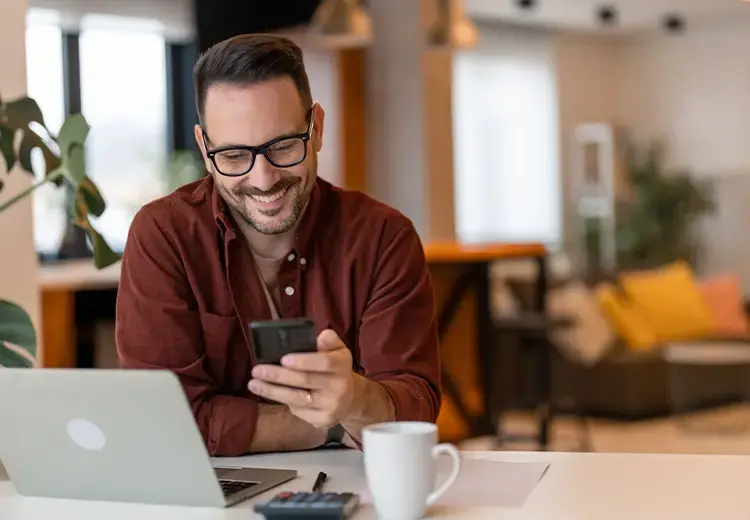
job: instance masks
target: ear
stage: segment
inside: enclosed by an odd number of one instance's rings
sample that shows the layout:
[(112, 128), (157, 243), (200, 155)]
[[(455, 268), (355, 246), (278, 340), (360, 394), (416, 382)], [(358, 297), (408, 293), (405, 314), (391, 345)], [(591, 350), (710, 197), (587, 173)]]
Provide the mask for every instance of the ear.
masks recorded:
[(196, 124), (194, 127), (194, 134), (196, 142), (201, 152), (202, 157), (207, 171), (210, 172), (212, 171), (212, 166), (206, 154), (205, 141), (203, 137), (203, 130), (200, 125)]
[(322, 149), (323, 143), (325, 112), (320, 104), (316, 103), (313, 107), (312, 111), (313, 127), (312, 138), (313, 144), (313, 148), (316, 153)]

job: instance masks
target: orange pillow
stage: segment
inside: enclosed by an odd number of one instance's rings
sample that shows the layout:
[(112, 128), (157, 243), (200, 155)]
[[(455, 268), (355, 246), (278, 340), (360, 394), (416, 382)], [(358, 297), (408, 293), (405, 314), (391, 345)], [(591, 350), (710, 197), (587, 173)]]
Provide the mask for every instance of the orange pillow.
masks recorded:
[(620, 297), (617, 289), (611, 283), (603, 283), (596, 287), (596, 295), (603, 313), (607, 316), (616, 332), (628, 348), (635, 350), (648, 350), (654, 348), (657, 343), (655, 334), (642, 314), (628, 301)]
[(657, 343), (713, 338), (716, 329), (712, 313), (703, 298), (698, 288), (698, 283), (689, 264), (683, 261), (677, 261), (670, 264), (650, 270), (620, 274), (619, 280), (629, 303), (640, 314), (655, 336)]
[(714, 318), (717, 334), (735, 337), (746, 336), (750, 334), (750, 323), (745, 313), (740, 278), (735, 274), (721, 274), (699, 281), (699, 290)]

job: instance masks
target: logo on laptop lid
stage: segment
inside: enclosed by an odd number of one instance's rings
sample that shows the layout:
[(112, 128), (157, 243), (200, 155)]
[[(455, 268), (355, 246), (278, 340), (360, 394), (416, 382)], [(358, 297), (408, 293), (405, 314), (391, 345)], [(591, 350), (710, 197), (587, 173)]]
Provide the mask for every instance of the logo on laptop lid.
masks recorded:
[(85, 419), (72, 419), (67, 426), (67, 432), (71, 439), (79, 446), (87, 450), (96, 451), (103, 449), (106, 443), (106, 439), (103, 431), (95, 424)]

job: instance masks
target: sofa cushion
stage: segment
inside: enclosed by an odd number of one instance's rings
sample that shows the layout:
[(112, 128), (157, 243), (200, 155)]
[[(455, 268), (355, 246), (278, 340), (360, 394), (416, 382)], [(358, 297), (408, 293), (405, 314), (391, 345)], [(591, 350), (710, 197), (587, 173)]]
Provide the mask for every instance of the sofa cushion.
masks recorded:
[(550, 335), (553, 342), (567, 358), (585, 365), (594, 365), (611, 352), (616, 340), (614, 331), (608, 319), (604, 314), (594, 292), (581, 281), (575, 281), (550, 291), (548, 297), (548, 314), (553, 317), (569, 317), (572, 322), (570, 326), (556, 328)]
[(699, 288), (701, 295), (712, 313), (716, 327), (715, 334), (720, 337), (747, 337), (750, 333), (750, 325), (745, 311), (740, 279), (738, 275), (730, 273), (708, 277), (700, 281)]
[(658, 269), (624, 274), (618, 278), (624, 294), (634, 309), (641, 316), (653, 333), (657, 343), (705, 338), (713, 334), (716, 327), (712, 312), (703, 297), (690, 267), (686, 262), (679, 261)]
[(618, 288), (611, 283), (603, 283), (597, 287), (596, 292), (599, 303), (604, 313), (610, 320), (617, 334), (629, 348), (638, 351), (650, 349), (656, 344), (656, 337), (652, 329), (639, 309), (635, 307), (631, 301), (622, 297)]

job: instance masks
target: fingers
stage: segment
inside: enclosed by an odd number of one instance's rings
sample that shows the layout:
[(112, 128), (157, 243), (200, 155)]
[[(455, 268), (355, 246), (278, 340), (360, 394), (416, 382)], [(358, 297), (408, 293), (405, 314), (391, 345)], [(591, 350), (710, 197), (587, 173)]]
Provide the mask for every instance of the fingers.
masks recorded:
[(321, 373), (334, 373), (341, 370), (343, 360), (341, 355), (334, 352), (320, 352), (316, 353), (310, 353), (290, 354), (281, 359), (282, 366), (298, 371)]
[(337, 350), (342, 348), (346, 348), (346, 346), (336, 333), (336, 332), (330, 329), (325, 329), (317, 336), (317, 345), (318, 351), (324, 352), (329, 351)]
[(311, 371), (301, 371), (273, 365), (259, 365), (254, 367), (251, 373), (253, 378), (259, 379), (266, 382), (292, 387), (311, 390), (325, 388), (328, 383), (325, 375)]
[(317, 391), (310, 391), (301, 389), (285, 387), (257, 379), (253, 379), (248, 385), (249, 390), (256, 395), (287, 406), (296, 415), (316, 427), (330, 427), (338, 422), (335, 415), (335, 407), (326, 393)]
[(248, 389), (256, 395), (288, 406), (291, 408), (311, 407), (315, 405), (307, 395), (313, 395), (307, 390), (282, 386), (257, 379), (252, 379), (248, 385)]
[(296, 370), (323, 373), (339, 373), (345, 371), (351, 371), (352, 360), (351, 353), (343, 342), (333, 330), (325, 329), (319, 335), (317, 341), (318, 352), (289, 354), (282, 358), (281, 363), (283, 366)]

